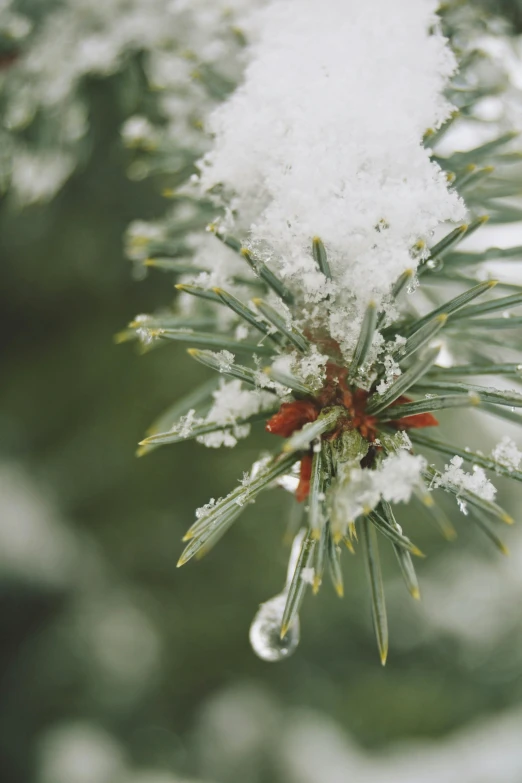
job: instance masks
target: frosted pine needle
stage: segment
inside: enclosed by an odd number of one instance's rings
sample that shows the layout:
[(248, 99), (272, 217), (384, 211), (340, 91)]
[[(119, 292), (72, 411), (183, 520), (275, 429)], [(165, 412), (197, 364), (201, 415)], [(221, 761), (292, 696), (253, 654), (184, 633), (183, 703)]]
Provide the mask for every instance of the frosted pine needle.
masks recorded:
[[(489, 456), (435, 436), (440, 419), (453, 408), (500, 418), (514, 428), (522, 423), (520, 342), (516, 330), (522, 322), (521, 247), (486, 247), (488, 215), (496, 227), (522, 219), (520, 183), (512, 169), (519, 153), (507, 112), (483, 129), (480, 103), (484, 98), (511, 94), (498, 64), (482, 85), (483, 69), (476, 70), (475, 42), (485, 23), (459, 3), (445, 5), (438, 18), (431, 0), (371, 1), (349, 8), (342, 0), (305, 1), (276, 0), (254, 7), (247, 26), (250, 38), (244, 81), (209, 119), (214, 143), (164, 224), (141, 228), (142, 245), (131, 238), (134, 258), (176, 275), (179, 297), (173, 324), (138, 323), (128, 331), (151, 328), (158, 342), (186, 341), (194, 358), (223, 378), (219, 387), (204, 385), (175, 406), (177, 419), (166, 413), (141, 445), (142, 453), (162, 444), (193, 438), (210, 447), (235, 445), (260, 418), (274, 438), (273, 454), (258, 462), (229, 496), (213, 501), (197, 514), (179, 564), (210, 550), (261, 491), (278, 486), (290, 491), (305, 510), (303, 525), (294, 542), (285, 589), (261, 607), (250, 633), (255, 650), (267, 660), (278, 660), (294, 651), (299, 636), (299, 610), (309, 586), (317, 593), (327, 572), (338, 596), (343, 594), (341, 553), (361, 549), (367, 564), (373, 618), (382, 664), (387, 659), (388, 631), (378, 542), (393, 547), (408, 592), (416, 599), (420, 594), (413, 562), (423, 554), (399, 525), (401, 506), (420, 498), (425, 514), (449, 539), (455, 531), (436, 504), (439, 490), (452, 494), (460, 508), (504, 552), (492, 524), (513, 521), (499, 504), (488, 473), (522, 481), (521, 454), (514, 440), (505, 437)], [(194, 234), (193, 215), (205, 215), (214, 212), (206, 233)], [(482, 382), (490, 375), (506, 376), (512, 389)], [(460, 63), (450, 45), (458, 37)], [(503, 278), (506, 258), (513, 274)]]

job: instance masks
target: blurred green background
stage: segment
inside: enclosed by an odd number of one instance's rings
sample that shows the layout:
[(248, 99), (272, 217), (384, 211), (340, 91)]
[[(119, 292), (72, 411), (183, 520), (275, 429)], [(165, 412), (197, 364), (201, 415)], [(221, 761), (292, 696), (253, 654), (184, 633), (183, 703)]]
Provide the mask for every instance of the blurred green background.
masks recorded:
[[(521, 639), (522, 550), (516, 530), (511, 532), (512, 560), (503, 560), (462, 518), (457, 542), (448, 545), (421, 519), (422, 507), (410, 509), (405, 523), (429, 558), (418, 568), (426, 601), (413, 605), (386, 555), (392, 649), (386, 670), (379, 665), (369, 613), (365, 576), (360, 558), (345, 558), (346, 598), (340, 602), (328, 584), (317, 598), (308, 597), (302, 616), (302, 642), (293, 658), (277, 665), (258, 661), (248, 645), (248, 627), (258, 606), (283, 586), (287, 552), (281, 544), (290, 505), (282, 490), (271, 491), (248, 510), (225, 539), (204, 561), (176, 570), (181, 538), (197, 507), (229, 490), (268, 441), (261, 428), (234, 450), (214, 451), (194, 443), (162, 449), (136, 460), (135, 447), (153, 418), (169, 403), (206, 377), (205, 370), (187, 357), (182, 347), (166, 346), (140, 357), (133, 344), (116, 345), (112, 338), (134, 315), (171, 303), (172, 279), (157, 272), (138, 283), (122, 253), (122, 236), (130, 220), (160, 217), (166, 205), (151, 182), (129, 182), (118, 130), (122, 118), (117, 77), (88, 83), (93, 155), (52, 203), (17, 212), (5, 202), (0, 213), (2, 382), (0, 388), (1, 453), (0, 458), (0, 579), (1, 603), (0, 756), (4, 783), (160, 783), (187, 779), (219, 783), (305, 781), (522, 781), (522, 753), (509, 733), (522, 727)], [(476, 721), (507, 728), (492, 740), (493, 762), (480, 762), (487, 745), (473, 729)], [(503, 501), (516, 513), (516, 500), (500, 481)], [(432, 753), (446, 762), (432, 779)], [(456, 751), (452, 737), (458, 729), (467, 733)], [(470, 446), (476, 435), (468, 423)]]

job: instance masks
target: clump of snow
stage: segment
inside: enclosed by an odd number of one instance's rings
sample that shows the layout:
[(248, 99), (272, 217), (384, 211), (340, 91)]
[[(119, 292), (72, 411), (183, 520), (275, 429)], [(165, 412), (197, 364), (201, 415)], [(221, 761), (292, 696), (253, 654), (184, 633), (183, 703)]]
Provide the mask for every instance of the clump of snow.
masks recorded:
[(392, 503), (409, 502), (414, 489), (423, 486), (422, 477), (422, 472), (426, 467), (426, 461), (422, 456), (410, 454), (406, 451), (402, 451), (388, 457), (382, 462), (379, 469), (375, 472), (374, 485), (384, 500)]
[(463, 462), (463, 458), (457, 455), (451, 459), (449, 464), (445, 465), (445, 471), (435, 481), (433, 486), (438, 487), (443, 487), (449, 484), (461, 490), (469, 491), (481, 498), (488, 501), (493, 501), (496, 494), (496, 489), (487, 477), (483, 469), (477, 466), (473, 466), (473, 473), (466, 472), (462, 468)]
[(319, 390), (324, 384), (326, 380), (326, 365), (330, 358), (319, 351), (315, 345), (311, 345), (309, 352), (305, 355), (297, 354), (293, 355), (292, 370), (294, 374), (313, 390)]
[(286, 375), (291, 376), (293, 373), (293, 368), (295, 357), (293, 354), (286, 354), (277, 356), (272, 360), (271, 365), (273, 370), (282, 375)]
[(250, 432), (250, 424), (239, 425), (234, 423), (239, 419), (251, 416), (273, 405), (274, 398), (271, 393), (254, 390), (242, 389), (240, 380), (234, 380), (230, 382), (222, 382), (219, 388), (213, 392), (214, 402), (203, 423), (208, 424), (215, 423), (232, 428), (217, 431), (197, 437), (197, 441), (211, 448), (218, 448), (222, 446), (234, 447), (239, 439), (246, 438)]
[(391, 503), (409, 502), (415, 489), (423, 488), (422, 472), (426, 466), (426, 461), (421, 455), (413, 455), (404, 450), (385, 458), (375, 470), (363, 469), (358, 466), (340, 464), (338, 482), (329, 497), (334, 525), (344, 531), (348, 523), (375, 508), (382, 499)]
[(315, 573), (315, 569), (312, 567), (304, 567), (301, 571), (301, 580), (306, 584), (313, 585), (314, 581)]
[[(201, 163), (201, 184), (204, 190), (220, 184), (227, 194), (236, 225), (225, 227), (250, 233), (250, 246), (310, 303), (325, 298), (324, 308), (331, 313), (330, 334), (348, 350), (346, 335), (355, 332), (368, 300), (381, 302), (400, 273), (418, 263), (410, 251), (416, 240), (427, 237), (442, 221), (463, 219), (466, 209), (420, 141), (427, 127), (438, 127), (452, 109), (441, 94), (456, 62), (437, 26), (433, 0), (403, 0), (400, 4), (371, 0), (356, 7), (341, 0), (301, 0), (298, 9), (294, 0), (274, 0), (253, 15), (251, 29), (257, 28), (243, 85), (211, 117), (210, 126), (215, 135), (215, 147)], [(334, 280), (334, 293), (312, 258), (311, 243), (315, 234), (324, 241)]]
[(47, 199), (59, 189), (67, 179), (74, 167), (74, 163), (70, 155), (65, 152), (34, 153), (26, 151), (20, 151), (18, 155), (12, 159), (11, 180), (12, 186), (24, 204), (30, 204)]
[(504, 436), (500, 442), (494, 449), (491, 456), (501, 465), (512, 471), (518, 469), (522, 463), (522, 453), (517, 447), (514, 441), (508, 436)]
[(130, 148), (136, 148), (153, 149), (158, 144), (157, 131), (151, 123), (146, 117), (139, 115), (134, 115), (126, 120), (121, 129), (121, 133), (122, 139), (125, 145)]

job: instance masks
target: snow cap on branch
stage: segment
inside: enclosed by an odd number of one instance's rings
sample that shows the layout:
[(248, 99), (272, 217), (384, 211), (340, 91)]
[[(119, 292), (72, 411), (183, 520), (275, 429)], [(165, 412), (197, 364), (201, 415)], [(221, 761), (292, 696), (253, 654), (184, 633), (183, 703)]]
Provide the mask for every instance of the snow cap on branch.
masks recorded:
[[(446, 177), (421, 143), (426, 128), (440, 126), (452, 109), (441, 93), (455, 68), (454, 57), (437, 27), (433, 0), (401, 0), (400, 4), (377, 0), (354, 4), (339, 0), (274, 0), (253, 14), (248, 26), (253, 39), (244, 84), (211, 116), (210, 125), (215, 135), (215, 147), (201, 163), (201, 185), (206, 189), (221, 183), (234, 213), (235, 230), (250, 232), (250, 242), (278, 274), (286, 278), (312, 302), (332, 291), (311, 256), (311, 238), (318, 235), (326, 245), (333, 274), (335, 295), (328, 306), (336, 316), (330, 326), (333, 337), (359, 316), (370, 298), (381, 300), (401, 272), (415, 265), (410, 249), (419, 238), (426, 238), (442, 221), (463, 219), (466, 209), (457, 194), (448, 189)], [(346, 308), (345, 318), (339, 319), (339, 306)]]
[(422, 473), (426, 466), (426, 461), (421, 455), (413, 455), (402, 449), (400, 453), (386, 457), (375, 470), (368, 470), (348, 464), (341, 467), (338, 488), (331, 495), (331, 500), (333, 516), (345, 525), (375, 508), (382, 499), (390, 503), (409, 502), (414, 490), (423, 488)]

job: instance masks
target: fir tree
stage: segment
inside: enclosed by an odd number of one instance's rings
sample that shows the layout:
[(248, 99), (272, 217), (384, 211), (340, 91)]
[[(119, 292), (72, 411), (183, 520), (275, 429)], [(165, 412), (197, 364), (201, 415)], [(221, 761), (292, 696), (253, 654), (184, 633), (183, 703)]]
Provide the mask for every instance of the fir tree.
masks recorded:
[[(175, 404), (153, 424), (138, 453), (192, 438), (210, 447), (233, 446), (261, 419), (269, 432), (284, 439), (250, 469), (232, 492), (198, 510), (178, 565), (207, 553), (260, 492), (278, 485), (292, 492), (305, 517), (296, 525), (287, 581), (282, 593), (261, 606), (250, 631), (255, 652), (269, 661), (286, 657), (298, 644), (298, 613), (308, 585), (317, 593), (327, 571), (339, 596), (343, 594), (341, 552), (359, 549), (367, 564), (374, 624), (382, 664), (387, 660), (388, 636), (384, 592), (379, 560), (379, 540), (392, 546), (407, 588), (415, 599), (420, 593), (412, 559), (423, 555), (400, 527), (400, 505), (420, 497), (426, 513), (449, 539), (454, 527), (436, 503), (439, 491), (454, 495), (459, 509), (505, 551), (495, 526), (513, 520), (496, 501), (496, 490), (486, 473), (522, 480), (521, 455), (512, 439), (504, 439), (489, 457), (436, 436), (438, 421), (447, 409), (477, 410), (520, 425), (522, 396), (516, 388), (522, 369), (519, 338), (522, 291), (517, 278), (521, 247), (486, 247), (487, 224), (501, 226), (521, 220), (510, 76), (495, 61), (493, 41), (507, 47), (500, 23), (457, 1), (443, 6), (436, 18), (431, 2), (405, 1), (398, 8), (376, 0), (354, 10), (334, 0), (320, 6), (310, 0), (299, 5), (283, 0), (254, 11), (247, 24), (251, 37), (244, 82), (208, 120), (215, 142), (186, 187), (172, 193), (174, 208), (164, 223), (133, 225), (128, 239), (133, 259), (180, 276), (178, 301), (171, 313), (138, 316), (120, 339), (137, 336), (148, 349), (168, 340), (187, 344), (192, 357), (218, 375)], [(516, 274), (507, 276), (496, 262), (507, 262)], [(437, 453), (445, 459), (443, 470), (430, 462)], [(191, 233), (211, 217), (206, 234)], [(502, 388), (488, 385), (492, 375), (503, 379)], [(182, 167), (175, 187), (192, 172)]]

